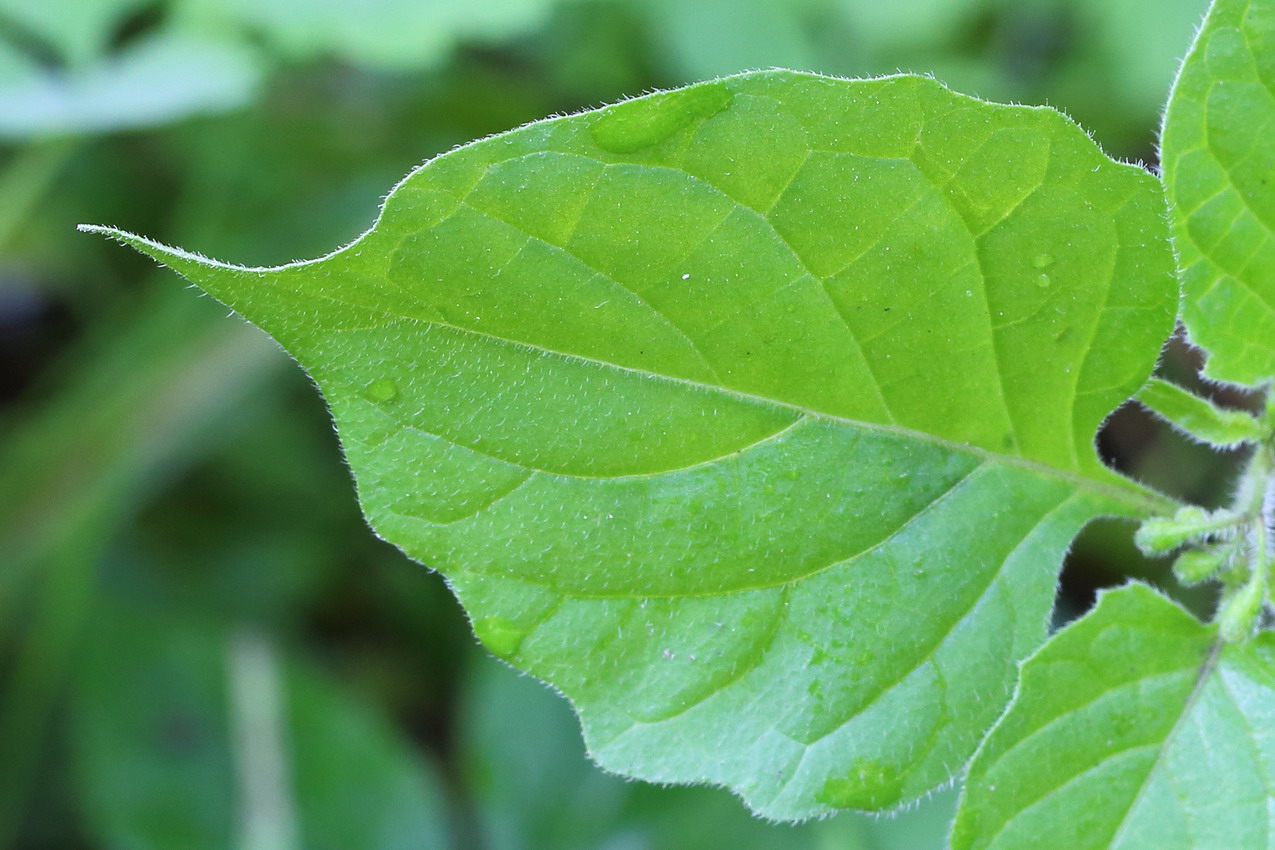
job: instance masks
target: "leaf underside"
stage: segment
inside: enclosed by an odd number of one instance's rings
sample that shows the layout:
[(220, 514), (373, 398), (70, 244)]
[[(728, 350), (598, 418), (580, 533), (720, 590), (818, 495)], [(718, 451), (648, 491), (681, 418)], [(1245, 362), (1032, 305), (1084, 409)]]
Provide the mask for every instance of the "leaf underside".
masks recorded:
[(992, 848), (1197, 850), (1270, 847), (1275, 840), (1275, 667), (1275, 633), (1265, 632), (1248, 644), (1223, 644), (1214, 625), (1205, 625), (1144, 585), (1131, 585), (1106, 594), (1091, 613), (1056, 636), (1024, 666), (1020, 692), (971, 765), (953, 835), (953, 850)]
[(311, 373), (330, 403), (368, 518), (378, 533), (445, 575), (489, 650), (561, 689), (577, 707), (592, 755), (606, 768), (654, 781), (723, 783), (766, 817), (794, 820), (843, 808), (888, 809), (926, 793), (959, 769), (1010, 697), (1018, 663), (1043, 640), (1061, 556), (1078, 529), (1096, 515), (1146, 516), (1166, 501), (1102, 467), (1092, 443), (1101, 420), (1144, 382), (1173, 323), (1175, 285), (1158, 182), (1140, 169), (1110, 161), (1076, 126), (1051, 109), (988, 105), (912, 75), (857, 82), (775, 70), (742, 75), (532, 125), (455, 150), (424, 165), (393, 190), (375, 227), (352, 245), (318, 261), (273, 269), (230, 268), (114, 230), (111, 234), (171, 266), (272, 334)]
[(1246, 0), (1215, 0), (1181, 71), (1167, 108), (1162, 139), (1162, 155), (1166, 187), (1173, 212), (1174, 237), (1183, 270), (1183, 321), (1193, 341), (1210, 352), (1204, 373), (1214, 379), (1256, 386), (1275, 375), (1275, 190), (1269, 144), (1275, 121), (1275, 3)]

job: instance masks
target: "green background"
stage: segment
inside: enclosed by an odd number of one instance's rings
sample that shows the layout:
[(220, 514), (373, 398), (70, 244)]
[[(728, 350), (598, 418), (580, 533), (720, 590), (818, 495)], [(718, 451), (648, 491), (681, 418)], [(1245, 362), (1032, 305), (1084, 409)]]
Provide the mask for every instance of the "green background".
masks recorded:
[[(757, 822), (725, 791), (656, 788), (605, 776), (585, 762), (574, 719), (560, 698), (481, 653), (442, 581), (374, 538), (363, 523), (325, 411), (312, 386), (271, 343), (142, 258), (74, 232), (76, 222), (106, 222), (235, 262), (264, 265), (320, 255), (366, 229), (387, 189), (424, 158), (521, 123), (723, 73), (778, 65), (858, 77), (904, 70), (932, 73), (958, 90), (1002, 101), (1054, 104), (1081, 122), (1112, 156), (1154, 163), (1158, 112), (1205, 3), (1200, 0), (680, 0), (314, 0), (0, 0), (0, 848), (303, 847), (655, 848), (696, 847), (939, 848), (954, 801), (949, 793), (892, 821), (845, 816), (796, 828)], [(1173, 494), (1212, 504), (1226, 498), (1226, 458), (1186, 444), (1131, 407), (1109, 422), (1100, 445), (1126, 469)], [(1125, 572), (1162, 576), (1132, 554), (1125, 525), (1090, 528), (1068, 563), (1058, 619), (1072, 618)], [(1162, 368), (1179, 381), (1194, 373), (1193, 353), (1174, 346)]]

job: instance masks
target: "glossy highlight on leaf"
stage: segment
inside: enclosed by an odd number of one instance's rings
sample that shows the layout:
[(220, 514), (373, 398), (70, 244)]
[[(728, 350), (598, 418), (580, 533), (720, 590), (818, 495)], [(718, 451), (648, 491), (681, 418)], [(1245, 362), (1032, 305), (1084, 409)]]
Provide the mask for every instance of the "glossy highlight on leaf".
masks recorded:
[(1094, 610), (1056, 636), (1024, 666), (1022, 686), (1011, 708), (990, 734), (970, 768), (953, 835), (953, 850), (988, 848), (1200, 850), (1266, 847), (1275, 841), (1275, 819), (1269, 802), (1275, 798), (1275, 635), (1267, 631), (1247, 645), (1223, 644), (1214, 625), (1204, 625), (1145, 585), (1131, 585), (1104, 595)]
[(172, 267), (273, 335), (310, 373), (329, 401), (368, 519), (380, 535), (446, 576), (490, 650), (559, 688), (577, 707), (591, 753), (605, 768), (654, 781), (726, 784), (763, 815), (792, 820), (845, 808), (884, 810), (921, 796), (958, 771), (1010, 696), (1018, 663), (1043, 640), (1061, 556), (1078, 529), (1097, 515), (1140, 517), (1172, 511), (1173, 503), (1106, 469), (1092, 445), (1100, 421), (1144, 383), (1173, 321), (1175, 290), (1160, 186), (1146, 171), (1111, 161), (1074, 125), (1054, 110), (986, 104), (914, 75), (855, 81), (774, 70), (745, 74), (535, 124), (455, 150), (419, 168), (392, 191), (373, 230), (322, 260), (263, 270), (227, 266), (118, 231), (107, 232)]

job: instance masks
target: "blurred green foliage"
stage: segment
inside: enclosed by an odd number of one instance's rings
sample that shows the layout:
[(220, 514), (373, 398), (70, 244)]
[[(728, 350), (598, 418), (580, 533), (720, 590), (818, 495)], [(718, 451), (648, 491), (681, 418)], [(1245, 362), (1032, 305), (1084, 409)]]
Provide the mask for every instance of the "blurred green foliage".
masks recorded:
[[(1080, 120), (1114, 156), (1152, 161), (1158, 111), (1205, 0), (341, 0), (0, 0), (0, 850), (7, 848), (684, 848), (929, 848), (943, 845), (951, 795), (889, 821), (844, 817), (796, 828), (756, 822), (725, 791), (647, 787), (606, 776), (587, 764), (569, 708), (547, 690), (479, 653), (442, 581), (373, 538), (365, 527), (318, 395), (270, 342), (140, 259), (73, 232), (77, 221), (108, 222), (244, 263), (263, 264), (314, 256), (354, 237), (372, 222), (382, 192), (428, 155), (531, 120), (717, 74), (776, 65), (848, 75), (930, 71), (957, 89), (999, 100), (1053, 104)], [(1227, 491), (1226, 463), (1130, 412), (1112, 421), (1103, 446), (1148, 481), (1209, 505)], [(1094, 587), (1153, 570), (1122, 544), (1128, 529), (1102, 525), (1078, 547), (1059, 614), (1074, 615)], [(1165, 362), (1171, 372), (1192, 355), (1179, 346)]]

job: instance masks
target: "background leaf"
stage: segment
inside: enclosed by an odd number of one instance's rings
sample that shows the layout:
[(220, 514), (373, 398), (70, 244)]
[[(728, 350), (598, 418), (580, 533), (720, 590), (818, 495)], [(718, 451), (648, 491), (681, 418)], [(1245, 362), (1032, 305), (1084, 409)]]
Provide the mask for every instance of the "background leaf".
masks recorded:
[(840, 808), (889, 809), (942, 783), (962, 764), (1010, 692), (1017, 662), (1042, 640), (1060, 557), (1078, 528), (1097, 514), (1145, 515), (1168, 502), (1104, 468), (1091, 444), (1098, 423), (1142, 383), (1172, 322), (1174, 294), (1157, 181), (1141, 170), (1112, 162), (1056, 111), (987, 105), (915, 76), (855, 82), (773, 71), (740, 76), (527, 127), (435, 159), (394, 190), (374, 231), (325, 260), (271, 270), (224, 267), (120, 233), (119, 237), (169, 264), (272, 333), (311, 372), (332, 405), (368, 516), (381, 534), (448, 575), (488, 648), (560, 687), (578, 706), (592, 753), (607, 767), (653, 780), (727, 783), (767, 816), (796, 819)]
[(294, 61), (326, 55), (373, 68), (402, 71), (435, 64), (445, 59), (462, 40), (496, 40), (525, 31), (543, 20), (553, 0), (486, 0), (480, 3), (463, 0), (340, 0), (175, 0), (176, 13), (187, 27), (240, 29), (263, 38), (280, 54)]
[(47, 45), (61, 61), (74, 68), (89, 64), (105, 54), (112, 39), (126, 19), (154, 0), (0, 0), (0, 23)]
[(1055, 637), (1024, 666), (1022, 686), (1006, 716), (994, 728), (970, 768), (953, 835), (952, 848), (1180, 848), (1261, 847), (1275, 839), (1275, 819), (1269, 805), (1275, 794), (1275, 635), (1267, 631), (1247, 645), (1223, 645), (1214, 626), (1206, 626), (1146, 586), (1133, 585), (1105, 594), (1093, 611)]
[(1275, 191), (1267, 145), (1275, 115), (1275, 4), (1265, 0), (1216, 0), (1179, 74), (1165, 115), (1162, 146), (1165, 181), (1173, 210), (1174, 238), (1184, 271), (1183, 319), (1192, 340), (1210, 353), (1204, 374), (1218, 380), (1257, 385), (1275, 376), (1275, 315)]
[(241, 106), (251, 99), (260, 80), (257, 57), (246, 45), (192, 38), (168, 31), (128, 45), (125, 49), (85, 67), (62, 70), (37, 69), (32, 63), (22, 74), (12, 70), (0, 78), (0, 139), (51, 135), (102, 132), (160, 124), (205, 113), (223, 111)]
[(78, 679), (75, 741), (87, 815), (108, 848), (223, 848), (231, 846), (300, 846), (308, 848), (398, 850), (451, 847), (440, 781), (429, 764), (410, 752), (385, 721), (304, 664), (285, 655), (259, 635), (158, 618), (144, 610), (130, 609), (98, 614), (90, 655)]

